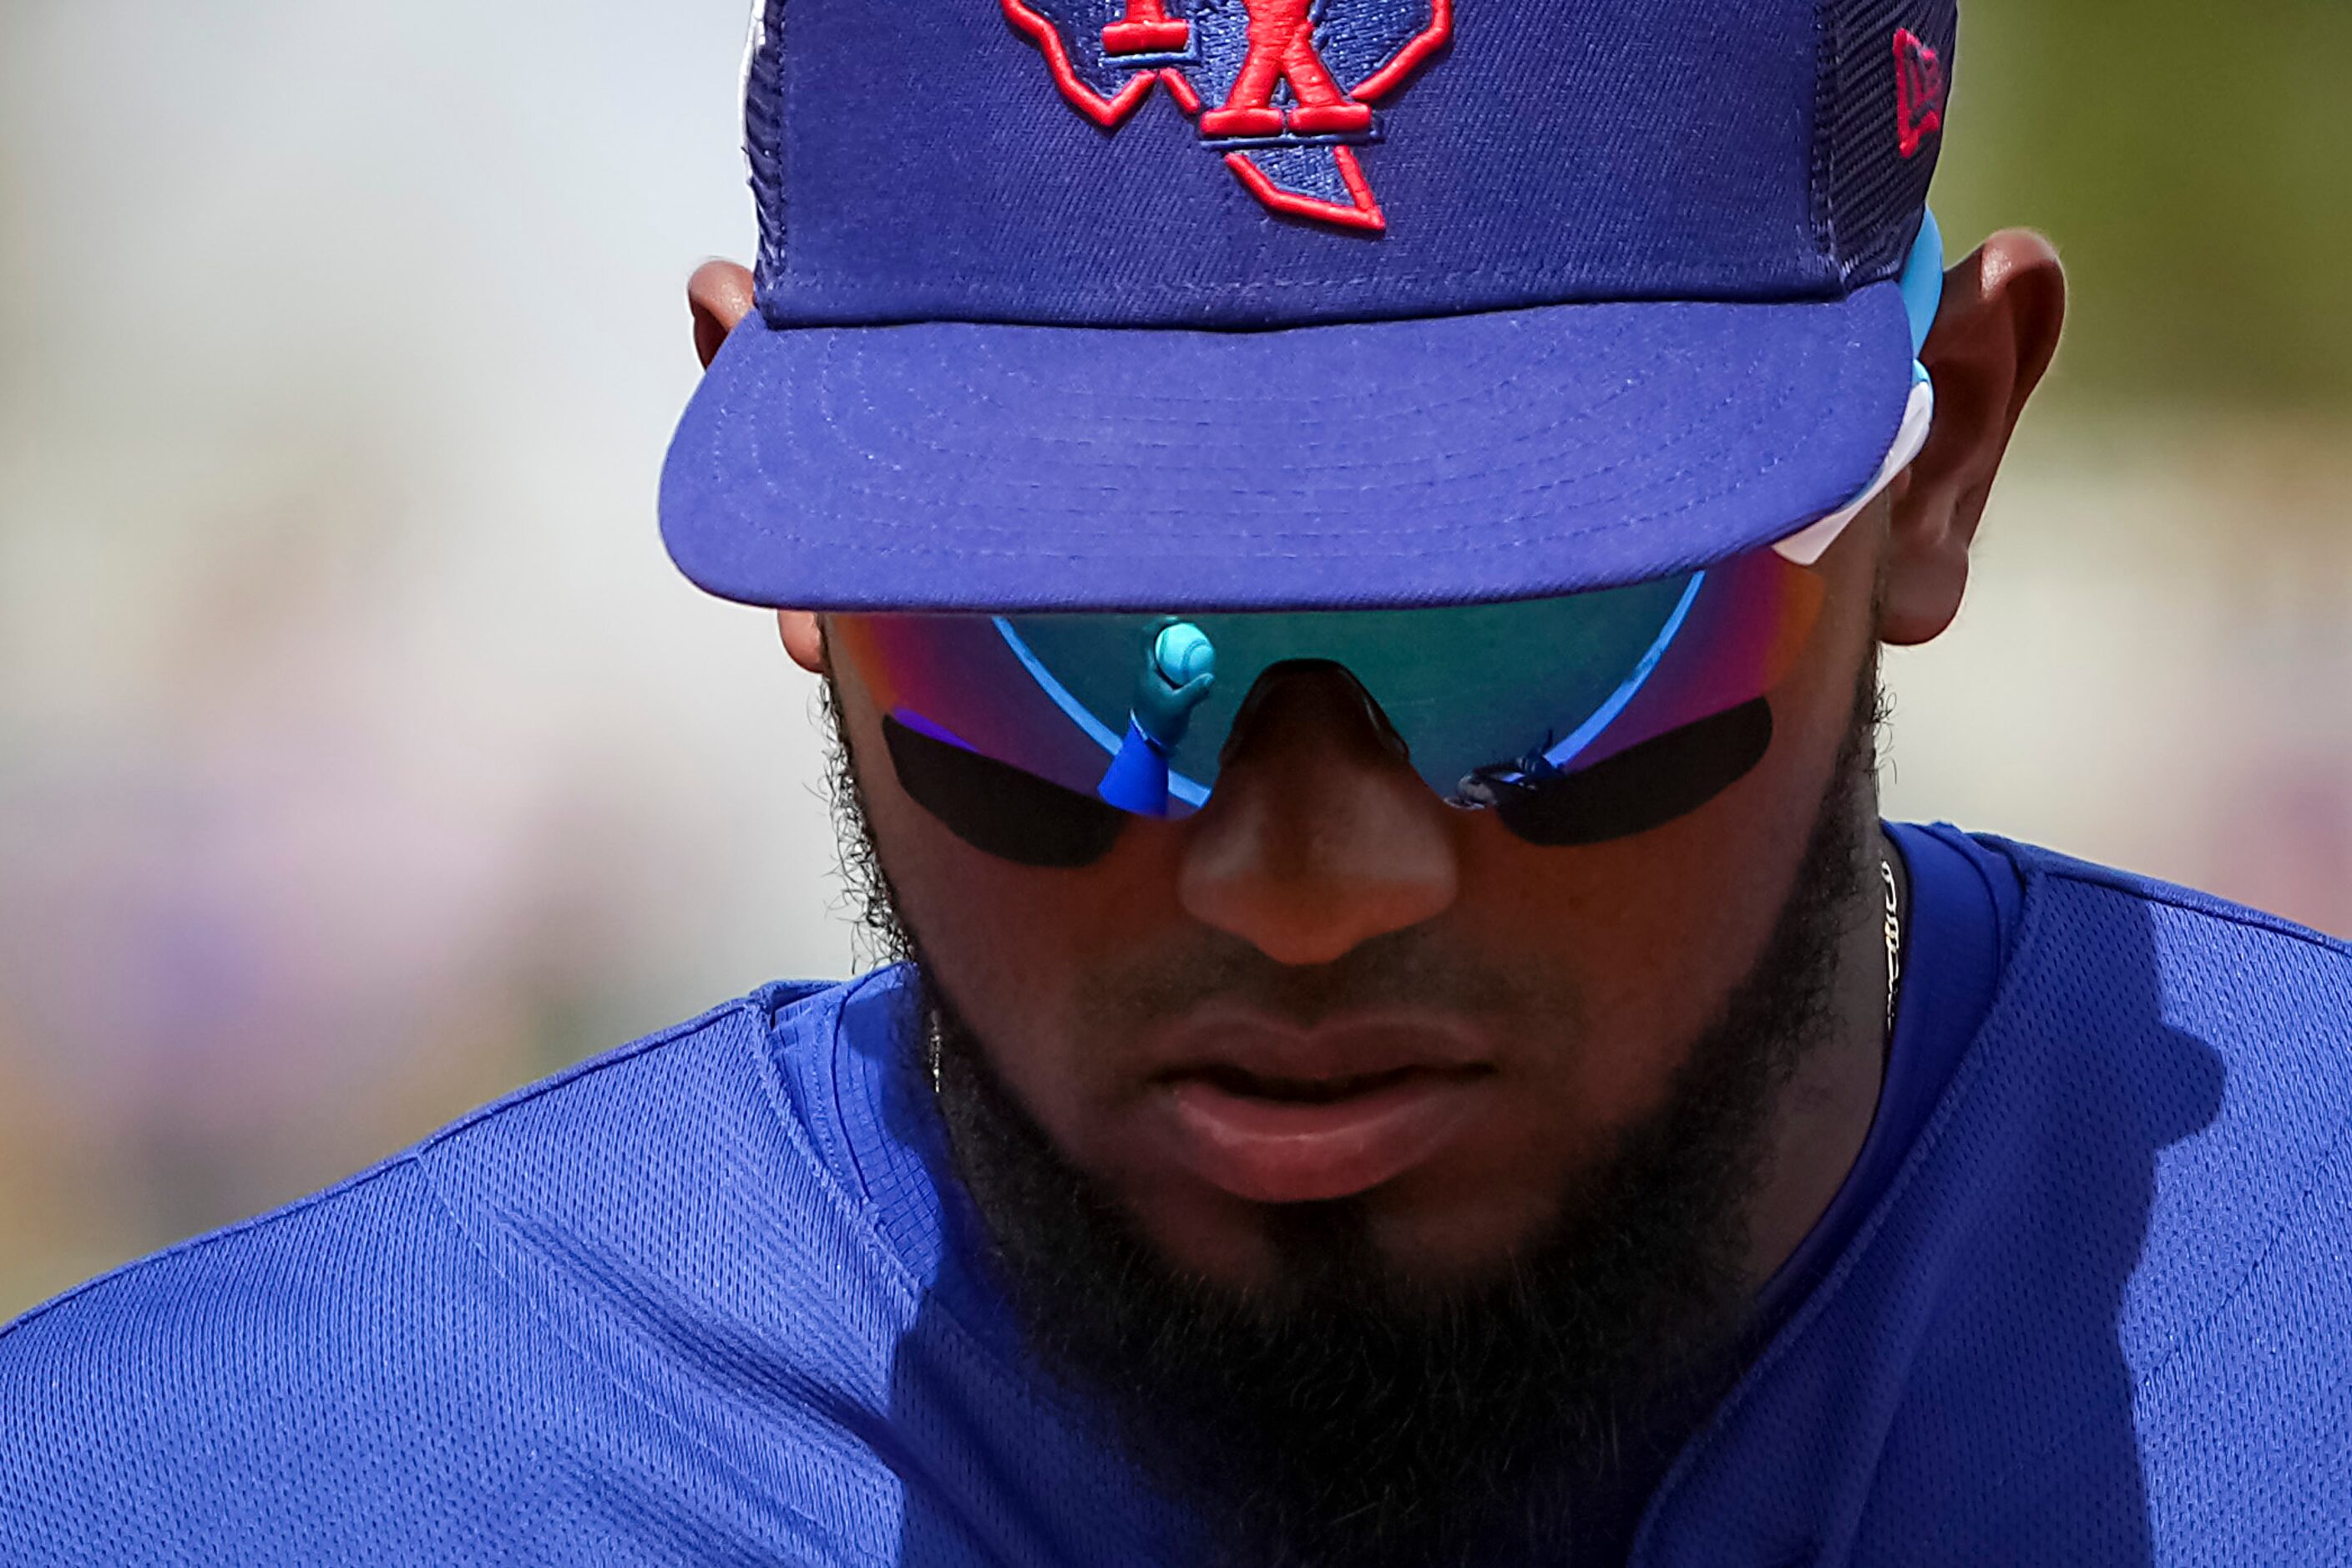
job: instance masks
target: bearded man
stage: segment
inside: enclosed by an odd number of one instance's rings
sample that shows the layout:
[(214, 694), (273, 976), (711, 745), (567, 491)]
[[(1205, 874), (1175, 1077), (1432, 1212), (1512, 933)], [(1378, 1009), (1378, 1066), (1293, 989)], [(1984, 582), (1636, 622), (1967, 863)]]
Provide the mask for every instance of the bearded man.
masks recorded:
[(689, 290), (707, 376), (674, 441), (661, 503), (670, 552), (707, 589), (770, 610), (831, 717), (845, 861), (896, 963), (846, 984), (780, 984), (517, 1094), (322, 1195), (85, 1286), (0, 1333), (0, 1542), (9, 1562), (1231, 1565), (1234, 1568), (2323, 1563), (2351, 1551), (2352, 967), (2344, 947), (2263, 915), (2002, 840), (1879, 818), (1877, 652), (1948, 628), (2009, 437), (2058, 345), (2065, 288), (2044, 241), (2005, 231), (1949, 268), (1927, 203), (1957, 37), (1951, 0), (1328, 4), (1304, 46), (1380, 88), (1381, 124), (1345, 147), (1288, 131), (1250, 150), (1203, 149), (1195, 124), (1242, 71), (1229, 5), (1152, 8), (1190, 52), (1138, 63), (1101, 52), (1108, 0), (766, 0), (746, 98), (760, 266), (706, 266)]

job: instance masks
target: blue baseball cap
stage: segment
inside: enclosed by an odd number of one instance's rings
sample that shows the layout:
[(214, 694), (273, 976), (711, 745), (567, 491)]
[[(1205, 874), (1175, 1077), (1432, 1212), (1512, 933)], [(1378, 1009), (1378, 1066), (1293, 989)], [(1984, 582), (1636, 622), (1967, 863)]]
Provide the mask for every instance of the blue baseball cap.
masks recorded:
[(1921, 241), (1958, 22), (1953, 0), (761, 0), (747, 66), (747, 145), (761, 226), (755, 311), (730, 336), (682, 419), (661, 483), (664, 540), (681, 570), (711, 593), (753, 604), (826, 610), (1156, 610), (1385, 607), (1524, 599), (1648, 580), (1703, 566), (1796, 534), (1863, 494), (1892, 462), (1916, 381), (1902, 275)]

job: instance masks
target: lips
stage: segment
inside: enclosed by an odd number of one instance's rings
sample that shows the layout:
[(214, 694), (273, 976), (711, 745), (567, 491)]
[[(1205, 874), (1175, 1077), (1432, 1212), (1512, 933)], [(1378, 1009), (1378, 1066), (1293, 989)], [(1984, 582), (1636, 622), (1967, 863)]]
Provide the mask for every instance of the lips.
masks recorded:
[(1370, 1191), (1428, 1162), (1460, 1136), (1489, 1090), (1494, 1074), (1473, 1038), (1448, 1021), (1391, 1017), (1301, 1029), (1258, 1019), (1230, 1017), (1197, 1019), (1170, 1044), (1173, 1062), (1151, 1079), (1153, 1119), (1169, 1154), (1192, 1175), (1236, 1197), (1266, 1205), (1335, 1200)]

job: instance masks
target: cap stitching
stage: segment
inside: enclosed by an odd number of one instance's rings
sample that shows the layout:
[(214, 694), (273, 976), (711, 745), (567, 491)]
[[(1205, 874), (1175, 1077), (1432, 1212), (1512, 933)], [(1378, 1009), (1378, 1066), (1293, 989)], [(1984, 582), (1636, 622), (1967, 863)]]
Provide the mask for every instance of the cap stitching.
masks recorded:
[[(1580, 423), (1633, 391), (1629, 384), (1601, 403), (1585, 405), (1543, 424), (1519, 432), (1500, 451), (1540, 443), (1563, 429)], [(1540, 495), (1567, 485), (1588, 483), (1621, 471), (1633, 459), (1622, 458), (1563, 475), (1536, 488), (1513, 490), (1520, 498)], [(1706, 426), (1703, 416), (1680, 422), (1674, 436), (1650, 449), (1654, 453), (1686, 446), (1715, 427)], [(841, 345), (827, 343), (825, 360), (820, 363), (820, 380), (824, 388), (848, 391), (853, 396), (866, 390), (863, 382), (851, 388), (842, 388), (839, 380), (822, 374)], [(1041, 478), (1024, 481), (1028, 489), (1067, 497), (1077, 488), (1066, 481), (1055, 483)], [(1339, 464), (1319, 472), (1337, 479), (1390, 465), (1384, 464)], [(1007, 534), (1025, 531), (1020, 524), (964, 523), (972, 532)], [(827, 399), (816, 411), (829, 430), (841, 437), (844, 428)], [(1692, 471), (1685, 467), (1640, 488), (1649, 490), (1679, 482)], [(887, 501), (901, 498), (863, 484), (850, 492)], [(1759, 430), (1769, 417), (1769, 410), (1761, 410), (1739, 429), (1746, 435)], [(1351, 539), (1354, 534), (1336, 532), (1285, 533), (1283, 537)], [(1075, 438), (1073, 444), (1087, 450), (1110, 449), (1114, 444)], [(1714, 405), (1717, 410), (1727, 410), (1735, 405), (1731, 393), (1721, 394)], [(1499, 463), (1482, 469), (1482, 477), (1496, 476), (1508, 470)], [(859, 444), (843, 437), (840, 445), (853, 452), (861, 452)], [(863, 407), (878, 415), (868, 396), (863, 399)], [(1113, 487), (1106, 482), (1090, 488), (1110, 490)], [(1517, 383), (1507, 381), (1497, 384), (1505, 389)], [(992, 352), (988, 345), (981, 345), (982, 354)], [(972, 450), (968, 447), (946, 451)], [(1120, 444), (1131, 451), (1131, 444)]]
[[(1278, 534), (1240, 531), (1227, 535), (1227, 539), (1251, 542), (1336, 540), (1349, 543), (1352, 555), (1380, 559), (1417, 558), (1431, 553), (1430, 544), (1451, 541), (1447, 553), (1489, 554), (1560, 540), (1564, 535), (1536, 536), (1525, 533), (1490, 539), (1452, 527), (1403, 531), (1401, 538), (1423, 542), (1418, 548), (1381, 550), (1366, 548), (1371, 542), (1353, 534), (1327, 531), (1286, 531)], [(1763, 482), (1788, 461), (1788, 452), (1718, 488), (1699, 492), (1678, 505), (1579, 527), (1567, 535), (1580, 540), (1604, 537), (1687, 513), (1704, 505), (1727, 499)], [(952, 558), (976, 556), (1010, 560), (1066, 560), (1067, 551), (1009, 550), (981, 544), (931, 545), (872, 542), (860, 546), (858, 553), (866, 557)], [(763, 524), (761, 531), (793, 544), (821, 542), (800, 531)], [(1513, 499), (1523, 501), (1578, 481), (1578, 476), (1513, 492)], [(1294, 560), (1306, 558), (1300, 551), (1259, 552), (1258, 559)], [(1002, 533), (1016, 531), (1013, 528), (963, 524), (971, 531)], [(1689, 476), (1685, 468), (1660, 481), (1666, 484)], [(710, 472), (719, 478), (717, 449), (712, 449)], [(1759, 419), (1746, 427), (1751, 433), (1762, 425)], [(775, 493), (772, 481), (764, 488)]]
[[(1441, 272), (1388, 270), (1338, 277), (1327, 276), (1204, 281), (1169, 278), (1155, 279), (1152, 288), (1190, 293), (1228, 295), (1286, 289), (1349, 288), (1376, 283), (1444, 284), (1488, 277), (1544, 281), (1564, 280), (1573, 275), (1559, 268), (1506, 261), (1489, 261), (1476, 266)], [(1536, 303), (1684, 303), (1781, 304), (1838, 301), (1858, 289), (1843, 287), (1834, 274), (1819, 279), (1820, 293), (1760, 296), (1704, 296), (1677, 291), (1638, 295), (1593, 295)], [(823, 279), (802, 275), (787, 278), (794, 293), (820, 295), (858, 294), (874, 287), (865, 279)], [(810, 325), (894, 324), (890, 321), (792, 323)], [(1068, 326), (1073, 324), (1066, 316), (1035, 322), (1041, 325)], [(1473, 313), (1455, 302), (1445, 313)], [(1659, 284), (1660, 289), (1676, 289), (1679, 285)]]

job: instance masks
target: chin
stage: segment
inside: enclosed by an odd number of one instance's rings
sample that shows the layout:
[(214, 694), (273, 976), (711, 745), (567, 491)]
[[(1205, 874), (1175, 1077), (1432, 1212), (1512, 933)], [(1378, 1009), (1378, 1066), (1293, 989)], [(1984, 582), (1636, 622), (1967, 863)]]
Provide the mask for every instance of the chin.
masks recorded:
[(1472, 1188), (1439, 1181), (1405, 1179), (1365, 1194), (1327, 1202), (1284, 1205), (1252, 1204), (1212, 1191), (1175, 1199), (1162, 1187), (1156, 1201), (1129, 1207), (1129, 1217), (1170, 1268), (1230, 1291), (1284, 1293), (1309, 1274), (1341, 1267), (1374, 1271), (1389, 1287), (1411, 1294), (1442, 1294), (1494, 1283), (1557, 1229), (1562, 1208), (1557, 1194), (1537, 1194), (1517, 1186)]
[(1502, 1275), (1556, 1229), (1561, 1210), (1558, 1200), (1511, 1192), (1444, 1202), (1367, 1205), (1366, 1222), (1373, 1249), (1399, 1282), (1438, 1289), (1488, 1283)]

